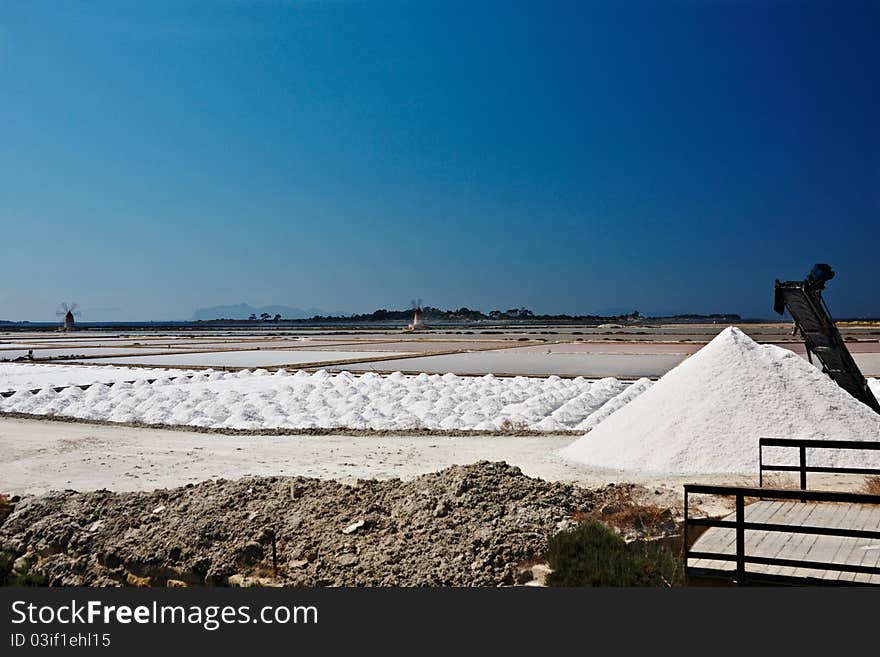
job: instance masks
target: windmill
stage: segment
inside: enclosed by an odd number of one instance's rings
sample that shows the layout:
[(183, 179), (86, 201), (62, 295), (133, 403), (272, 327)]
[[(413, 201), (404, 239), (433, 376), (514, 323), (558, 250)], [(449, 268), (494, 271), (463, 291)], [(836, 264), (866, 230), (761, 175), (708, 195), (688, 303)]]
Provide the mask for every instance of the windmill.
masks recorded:
[(413, 320), (411, 324), (407, 326), (406, 331), (414, 331), (423, 330), (427, 328), (423, 320), (423, 311), (422, 309), (423, 299), (419, 298), (412, 300), (410, 305), (413, 310)]
[(77, 303), (69, 303), (62, 302), (58, 311), (56, 311), (56, 316), (63, 317), (63, 330), (67, 331), (75, 329), (75, 317), (81, 316), (81, 312), (77, 310)]

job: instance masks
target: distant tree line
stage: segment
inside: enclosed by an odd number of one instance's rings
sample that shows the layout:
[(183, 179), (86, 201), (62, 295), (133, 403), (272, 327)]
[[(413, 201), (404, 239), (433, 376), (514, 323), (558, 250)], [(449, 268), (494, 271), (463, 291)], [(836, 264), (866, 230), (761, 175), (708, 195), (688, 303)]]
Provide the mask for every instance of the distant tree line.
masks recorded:
[[(487, 313), (465, 307), (446, 310), (426, 305), (422, 310), (425, 321), (456, 322), (499, 321), (543, 321), (604, 323), (611, 322), (626, 323), (648, 319), (635, 310), (630, 313), (615, 315), (536, 314), (530, 309), (523, 307), (504, 310), (495, 309)], [(227, 322), (232, 321), (267, 322), (330, 323), (409, 322), (413, 316), (413, 308), (399, 310), (379, 309), (370, 313), (346, 315), (315, 315), (309, 318), (285, 320), (280, 314), (271, 315), (265, 312), (258, 315), (252, 313), (247, 320), (220, 319), (199, 321)], [(742, 319), (738, 314), (683, 314), (653, 319), (660, 319), (686, 322), (691, 321), (713, 321), (736, 322)]]
[[(548, 320), (564, 321), (579, 320), (607, 320), (607, 317), (595, 315), (541, 314), (536, 314), (531, 310), (524, 307), (505, 310), (492, 310), (487, 313), (465, 307), (446, 310), (429, 306), (422, 307), (423, 316), (426, 320), (459, 321)], [(339, 321), (366, 322), (408, 320), (412, 319), (413, 309), (399, 310), (380, 309), (371, 313), (357, 314), (344, 317), (324, 316), (317, 315), (305, 321)], [(630, 314), (613, 317), (622, 321), (638, 320), (642, 317), (637, 310)]]
[[(537, 314), (525, 307), (503, 310), (495, 309), (487, 313), (465, 307), (446, 310), (425, 305), (422, 309), (425, 321), (508, 321), (512, 320), (543, 321), (633, 322), (645, 319), (636, 309), (630, 313), (611, 316), (593, 315), (549, 314)], [(408, 321), (412, 319), (413, 309), (396, 310), (380, 309), (373, 312), (343, 316), (330, 316), (316, 315), (308, 319), (293, 321), (312, 322), (373, 322)], [(691, 320), (709, 320), (738, 321), (742, 318), (736, 314), (713, 314), (709, 315), (677, 315), (668, 319)]]
[(257, 318), (257, 315), (253, 313), (249, 315), (248, 321), (255, 321), (259, 320), (264, 322), (271, 321), (277, 322), (282, 320), (281, 314), (276, 314), (273, 316), (268, 313), (263, 312)]

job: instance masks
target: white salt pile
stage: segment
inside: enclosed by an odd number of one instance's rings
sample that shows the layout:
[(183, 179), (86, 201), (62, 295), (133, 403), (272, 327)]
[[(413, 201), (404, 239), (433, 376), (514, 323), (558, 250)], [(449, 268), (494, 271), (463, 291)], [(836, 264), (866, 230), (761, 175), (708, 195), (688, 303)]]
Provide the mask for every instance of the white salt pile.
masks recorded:
[(613, 413), (619, 410), (647, 390), (654, 383), (649, 379), (645, 378), (641, 378), (630, 385), (619, 394), (613, 397), (603, 404), (599, 409), (592, 413), (575, 428), (588, 431), (604, 420)]
[[(590, 466), (631, 471), (649, 471), (671, 473), (757, 473), (759, 437), (865, 440), (880, 440), (880, 416), (844, 391), (820, 370), (792, 352), (772, 345), (759, 345), (735, 327), (730, 327), (620, 410), (613, 413), (592, 430), (560, 453), (565, 459)], [(880, 453), (808, 450), (808, 463), (816, 465), (863, 465), (880, 468)], [(793, 463), (796, 449), (765, 451), (768, 462)]]
[[(460, 377), (452, 374), (407, 376), (397, 373), (390, 375), (316, 372), (272, 373), (262, 370), (225, 373), (206, 370), (187, 377), (185, 372), (140, 370), (158, 378), (152, 385), (143, 380), (109, 386), (97, 383), (84, 390), (74, 386), (58, 392), (46, 386), (33, 395), (29, 386), (18, 389), (14, 395), (0, 399), (0, 412), (76, 417), (82, 419), (239, 429), (278, 429), (343, 428), (389, 430), (430, 429), (453, 430), (473, 429), (494, 431), (511, 428), (525, 428), (551, 432), (578, 428), (595, 412), (602, 411), (615, 396), (627, 395), (627, 399), (641, 390), (612, 378), (593, 381), (580, 377), (566, 381), (555, 375), (544, 379), (521, 377)], [(112, 381), (131, 376), (130, 371), (114, 373), (81, 366), (85, 372), (63, 374), (80, 380), (91, 373), (95, 381)]]

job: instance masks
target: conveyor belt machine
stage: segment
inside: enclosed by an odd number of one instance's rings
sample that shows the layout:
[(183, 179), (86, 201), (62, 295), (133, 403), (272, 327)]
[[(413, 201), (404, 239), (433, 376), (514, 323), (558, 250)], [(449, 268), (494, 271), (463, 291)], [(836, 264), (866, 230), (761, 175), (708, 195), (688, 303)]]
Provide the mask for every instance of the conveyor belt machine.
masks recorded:
[(822, 297), (822, 291), (827, 281), (835, 276), (828, 264), (817, 264), (804, 281), (775, 282), (774, 310), (781, 315), (787, 308), (805, 342), (811, 363), (813, 354), (819, 359), (825, 372), (841, 387), (880, 414), (880, 404), (873, 394), (843, 340)]

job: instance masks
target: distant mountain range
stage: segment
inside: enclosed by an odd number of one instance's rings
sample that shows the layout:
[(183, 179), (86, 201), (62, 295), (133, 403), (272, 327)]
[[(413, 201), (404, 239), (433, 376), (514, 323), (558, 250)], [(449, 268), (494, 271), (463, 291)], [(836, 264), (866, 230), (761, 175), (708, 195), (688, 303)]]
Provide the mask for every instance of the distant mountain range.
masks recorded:
[(246, 303), (232, 304), (197, 309), (192, 316), (193, 321), (205, 321), (221, 319), (247, 320), (252, 314), (259, 318), (263, 312), (271, 316), (280, 315), (282, 319), (305, 319), (324, 314), (323, 310), (316, 308), (298, 308), (281, 305), (270, 305), (262, 307), (254, 307)]

